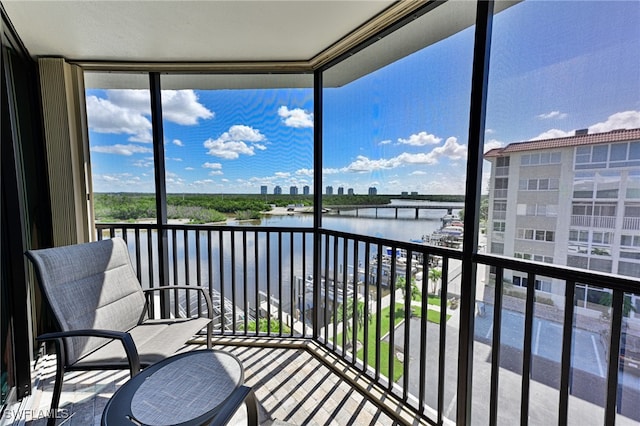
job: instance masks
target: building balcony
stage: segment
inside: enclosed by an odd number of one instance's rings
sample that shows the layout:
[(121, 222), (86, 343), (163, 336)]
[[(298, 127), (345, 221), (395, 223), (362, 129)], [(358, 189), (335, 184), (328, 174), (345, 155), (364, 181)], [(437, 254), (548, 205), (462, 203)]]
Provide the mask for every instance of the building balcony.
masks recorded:
[[(276, 421), (310, 424), (456, 424), (459, 404), (471, 404), (471, 424), (497, 424), (521, 418), (524, 424), (575, 423), (636, 424), (640, 419), (635, 403), (640, 397), (640, 372), (628, 361), (637, 355), (629, 337), (640, 335), (637, 314), (625, 307), (635, 288), (635, 281), (579, 270), (478, 254), (474, 258), (476, 297), (465, 301), (462, 252), (456, 250), (380, 239), (326, 230), (314, 234), (312, 229), (251, 227), (117, 224), (98, 226), (98, 237), (122, 236), (127, 240), (142, 287), (155, 286), (163, 268), (170, 283), (206, 286), (213, 297), (216, 312), (214, 346), (238, 355), (247, 369), (246, 383), (254, 388), (259, 402), (261, 425)], [(102, 408), (114, 390), (129, 378), (126, 372), (116, 375), (93, 372), (67, 377), (60, 406), (80, 424), (98, 424)], [(613, 296), (599, 304), (600, 310), (583, 309), (572, 303), (584, 284), (608, 290)], [(539, 275), (554, 280), (551, 293), (539, 293), (531, 286), (514, 292), (508, 278), (516, 271), (533, 283)], [(187, 299), (158, 300), (157, 310), (164, 302), (173, 315), (197, 315), (202, 302)], [(32, 406), (46, 414), (53, 371), (45, 369)], [(198, 349), (205, 339), (199, 335), (184, 350)], [(470, 379), (465, 390), (465, 365)], [(158, 240), (165, 241), (163, 256)]]
[(640, 218), (634, 217), (626, 217), (624, 218), (623, 219), (623, 229), (626, 230), (640, 230)]
[(616, 225), (616, 218), (611, 216), (598, 216), (576, 215), (571, 215), (571, 226), (583, 227), (590, 228), (611, 229), (615, 229)]

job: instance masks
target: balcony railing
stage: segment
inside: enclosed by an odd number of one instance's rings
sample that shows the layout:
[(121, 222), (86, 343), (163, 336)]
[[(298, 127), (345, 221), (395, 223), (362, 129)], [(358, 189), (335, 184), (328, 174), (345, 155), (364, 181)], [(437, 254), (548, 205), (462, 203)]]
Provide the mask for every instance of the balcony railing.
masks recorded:
[(575, 215), (571, 215), (571, 226), (588, 227), (608, 229), (615, 229), (616, 225), (616, 218), (611, 216), (597, 216)]
[(638, 217), (624, 217), (623, 220), (623, 229), (626, 230), (640, 230), (640, 218)]
[[(640, 372), (633, 369), (636, 334), (640, 334), (639, 316), (626, 306), (638, 293), (636, 281), (569, 268), (477, 254), (473, 258), (479, 289), (471, 305), (472, 343), (459, 338), (467, 325), (461, 322), (459, 299), (465, 284), (461, 283), (462, 251), (375, 238), (322, 229), (224, 226), (143, 225), (139, 224), (97, 224), (99, 239), (119, 235), (127, 239), (141, 285), (151, 287), (159, 282), (206, 286), (217, 302), (216, 334), (228, 336), (267, 336), (277, 338), (299, 337), (316, 340), (328, 351), (342, 358), (352, 369), (378, 383), (390, 397), (397, 399), (431, 424), (455, 423), (456, 405), (471, 402), (473, 424), (497, 424), (503, 416), (520, 417), (523, 425), (541, 418), (547, 423), (565, 424), (585, 419), (589, 422), (612, 424), (616, 421), (640, 422), (636, 401), (640, 400)], [(201, 306), (200, 301), (172, 299), (158, 302), (156, 307), (169, 315), (180, 313), (193, 316)], [(588, 298), (584, 287), (605, 289), (612, 296), (598, 304), (599, 310), (576, 306), (575, 300)], [(514, 275), (525, 276), (530, 284), (540, 277), (553, 281), (551, 293), (536, 292), (533, 285), (523, 289), (510, 284)], [(461, 363), (473, 364), (473, 385), (466, 395), (458, 394), (458, 368)]]

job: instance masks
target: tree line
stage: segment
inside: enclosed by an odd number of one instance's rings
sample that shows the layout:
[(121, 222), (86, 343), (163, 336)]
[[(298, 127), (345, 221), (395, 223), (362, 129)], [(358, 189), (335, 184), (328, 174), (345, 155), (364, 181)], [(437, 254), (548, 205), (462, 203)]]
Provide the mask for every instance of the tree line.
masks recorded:
[[(167, 194), (167, 213), (169, 219), (187, 219), (192, 223), (209, 223), (222, 222), (231, 217), (239, 219), (260, 219), (262, 212), (271, 210), (272, 206), (285, 207), (290, 205), (313, 206), (314, 199), (313, 195), (265, 194)], [(145, 193), (94, 193), (94, 209), (95, 219), (102, 222), (119, 221), (131, 221), (156, 218), (156, 205), (155, 194)], [(358, 205), (387, 204), (393, 199), (403, 198), (397, 195), (322, 195), (323, 206), (342, 205)], [(447, 202), (462, 202), (465, 197), (456, 195), (424, 195), (409, 197), (413, 199)]]

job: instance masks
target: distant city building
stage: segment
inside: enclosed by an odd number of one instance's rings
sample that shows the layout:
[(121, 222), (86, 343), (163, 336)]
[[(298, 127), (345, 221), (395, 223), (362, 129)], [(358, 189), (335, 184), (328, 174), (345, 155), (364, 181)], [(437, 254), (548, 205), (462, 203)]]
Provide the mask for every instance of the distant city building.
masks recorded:
[(348, 191), (348, 195), (354, 195), (354, 190), (353, 188), (349, 188)]
[[(483, 157), (492, 164), (489, 188), (489, 208), (487, 224), (487, 248), (490, 253), (543, 262), (638, 278), (640, 273), (640, 128), (592, 134), (585, 130), (577, 131), (574, 136), (543, 140), (519, 142), (488, 151)], [(536, 275), (534, 283), (529, 283), (527, 274), (505, 271), (504, 278), (514, 286), (523, 287), (533, 284), (536, 290), (564, 304), (565, 283)], [(606, 300), (608, 291), (579, 284), (576, 289), (576, 306), (583, 307)], [(635, 295), (632, 302), (640, 309), (640, 301)]]
[(290, 195), (298, 195), (298, 187), (296, 186), (291, 186), (290, 189)]
[(418, 192), (416, 191), (412, 191), (411, 194), (413, 196), (417, 196), (418, 194)]
[(377, 195), (377, 188), (375, 187), (369, 187), (368, 191), (368, 195)]
[(262, 185), (261, 188), (261, 193), (262, 195), (266, 195), (268, 190), (267, 186), (266, 185)]
[(309, 195), (310, 193), (310, 187), (308, 185), (304, 185), (306, 186), (303, 186), (303, 195)]
[(282, 188), (279, 186), (275, 186), (274, 188), (274, 192), (272, 192), (276, 195), (278, 195), (282, 194)]
[(402, 191), (401, 194), (401, 196), (405, 197), (408, 196), (408, 191)]
[(344, 195), (344, 188), (342, 187), (338, 187), (338, 195)]
[(327, 186), (326, 189), (326, 195), (333, 195), (333, 187), (331, 186)]

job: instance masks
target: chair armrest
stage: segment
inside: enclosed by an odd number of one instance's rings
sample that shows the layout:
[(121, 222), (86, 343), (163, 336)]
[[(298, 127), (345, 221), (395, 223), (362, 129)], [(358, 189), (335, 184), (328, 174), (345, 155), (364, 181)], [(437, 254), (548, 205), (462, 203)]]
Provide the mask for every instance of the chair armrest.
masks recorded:
[(112, 330), (92, 329), (81, 329), (79, 330), (75, 330), (46, 333), (37, 337), (37, 340), (42, 341), (56, 341), (58, 348), (62, 338), (79, 337), (96, 337), (114, 339), (120, 340), (124, 348), (130, 368), (132, 378), (140, 371), (140, 362), (138, 352), (135, 344), (131, 336), (128, 332), (124, 332)]
[(213, 321), (213, 311), (212, 302), (210, 296), (204, 287), (198, 286), (176, 285), (171, 285), (165, 286), (151, 288), (142, 290), (146, 296), (149, 293), (157, 291), (164, 291), (180, 289), (185, 290), (193, 290), (200, 291), (203, 295), (207, 308), (207, 317)]

